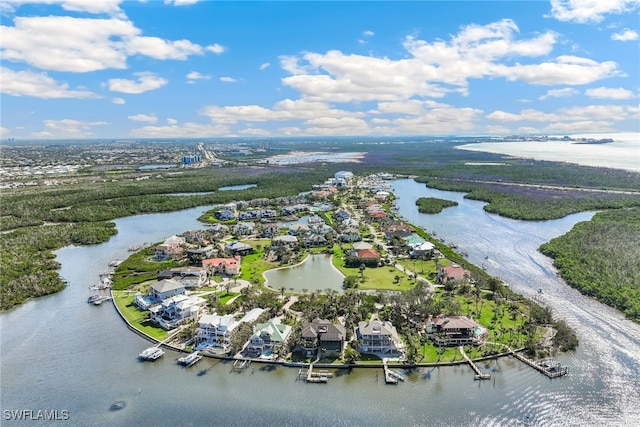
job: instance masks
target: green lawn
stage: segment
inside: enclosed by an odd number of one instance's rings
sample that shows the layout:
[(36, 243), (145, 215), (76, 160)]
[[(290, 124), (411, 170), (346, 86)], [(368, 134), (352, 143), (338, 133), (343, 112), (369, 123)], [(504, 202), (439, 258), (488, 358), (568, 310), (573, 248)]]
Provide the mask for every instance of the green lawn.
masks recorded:
[[(406, 274), (395, 268), (390, 266), (385, 266), (374, 268), (366, 268), (363, 273), (364, 278), (364, 282), (358, 281), (358, 289), (391, 290), (405, 291), (411, 289), (415, 284)], [(360, 272), (359, 268), (351, 268), (345, 267), (342, 258), (338, 255), (334, 255), (333, 259), (333, 263), (345, 276), (354, 275), (360, 277)], [(399, 282), (395, 284), (395, 276), (400, 278)]]
[(116, 305), (124, 317), (137, 329), (158, 340), (162, 340), (166, 338), (168, 332), (158, 327), (153, 326), (151, 323), (145, 320), (148, 316), (148, 312), (140, 310), (133, 304), (134, 296), (126, 292), (113, 291), (114, 301)]

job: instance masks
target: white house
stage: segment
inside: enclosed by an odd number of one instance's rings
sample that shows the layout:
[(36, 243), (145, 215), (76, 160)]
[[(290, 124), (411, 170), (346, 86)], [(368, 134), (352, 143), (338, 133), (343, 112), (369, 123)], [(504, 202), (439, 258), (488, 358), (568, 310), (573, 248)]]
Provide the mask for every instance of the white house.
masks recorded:
[(163, 300), (172, 296), (185, 294), (185, 286), (177, 281), (172, 279), (165, 279), (155, 283), (151, 285), (150, 290), (150, 296), (155, 299), (159, 301)]
[(156, 323), (164, 329), (168, 330), (173, 329), (182, 323), (186, 322), (191, 319), (197, 318), (201, 309), (206, 303), (204, 299), (196, 296), (176, 295), (162, 301), (160, 304), (150, 308), (150, 320)]
[(355, 331), (358, 341), (361, 342), (359, 350), (362, 353), (370, 353), (386, 355), (398, 355), (402, 353), (403, 345), (399, 337), (396, 329), (391, 322), (385, 321), (381, 321), (375, 316), (369, 321), (360, 321)]
[(215, 314), (208, 314), (200, 317), (198, 327), (196, 330), (196, 344), (200, 349), (209, 346), (227, 348), (230, 344), (230, 339), (232, 331), (239, 323), (235, 319), (233, 315), (228, 315), (222, 316)]

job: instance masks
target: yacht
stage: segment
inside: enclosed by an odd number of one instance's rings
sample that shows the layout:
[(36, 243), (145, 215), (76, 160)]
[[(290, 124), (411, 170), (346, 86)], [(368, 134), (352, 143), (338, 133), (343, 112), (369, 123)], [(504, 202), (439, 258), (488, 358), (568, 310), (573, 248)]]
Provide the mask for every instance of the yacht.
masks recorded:
[(157, 359), (163, 355), (164, 353), (164, 349), (163, 351), (160, 347), (154, 346), (153, 347), (149, 347), (139, 354), (138, 358), (142, 360), (147, 360), (152, 361)]

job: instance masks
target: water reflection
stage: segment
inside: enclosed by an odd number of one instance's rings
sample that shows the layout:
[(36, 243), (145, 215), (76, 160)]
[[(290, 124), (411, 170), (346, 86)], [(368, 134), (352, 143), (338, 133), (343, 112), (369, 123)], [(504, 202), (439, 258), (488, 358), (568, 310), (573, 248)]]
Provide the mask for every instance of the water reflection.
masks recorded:
[(335, 290), (342, 293), (342, 286), (344, 275), (333, 266), (330, 255), (322, 254), (310, 255), (301, 263), (291, 267), (287, 267), (266, 271), (264, 275), (267, 281), (267, 286), (278, 290), (284, 287), (286, 291), (302, 292), (305, 290), (312, 292), (318, 290), (323, 291), (326, 289)]

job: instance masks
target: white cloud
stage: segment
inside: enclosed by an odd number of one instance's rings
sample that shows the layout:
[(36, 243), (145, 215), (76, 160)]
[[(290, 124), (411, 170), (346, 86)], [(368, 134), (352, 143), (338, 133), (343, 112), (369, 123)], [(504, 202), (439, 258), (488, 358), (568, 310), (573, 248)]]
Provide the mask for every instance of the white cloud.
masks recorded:
[(154, 114), (147, 115), (149, 114), (138, 114), (136, 115), (127, 116), (129, 120), (142, 122), (155, 123), (159, 120), (158, 119)]
[(220, 81), (223, 82), (229, 83), (233, 83), (237, 81), (236, 79), (231, 77), (225, 76), (221, 77), (220, 76)]
[(24, 4), (58, 4), (65, 10), (71, 11), (93, 13), (93, 14), (106, 13), (112, 15), (122, 15), (122, 11), (119, 6), (122, 0), (38, 0), (3, 0), (3, 7), (10, 7), (12, 10)]
[(559, 109), (552, 113), (548, 113), (533, 109), (526, 109), (519, 112), (521, 113), (511, 113), (497, 110), (486, 116), (492, 121), (504, 124), (512, 122), (530, 122), (542, 124), (542, 129), (547, 131), (551, 130), (558, 131), (564, 130), (567, 131), (571, 130), (590, 131), (588, 126), (590, 123), (594, 125), (592, 131), (602, 130), (605, 124), (609, 130), (612, 123), (620, 121), (634, 119), (635, 111), (633, 106), (609, 105), (591, 105), (587, 106), (578, 106)]
[(130, 131), (132, 137), (149, 138), (160, 137), (164, 138), (168, 137), (175, 138), (201, 137), (222, 136), (232, 136), (229, 127), (225, 125), (215, 124), (200, 124), (191, 122), (187, 122), (180, 126), (175, 125), (163, 126), (146, 126), (134, 129)]
[(169, 81), (150, 72), (140, 72), (133, 75), (138, 77), (138, 81), (123, 79), (110, 79), (108, 82), (110, 91), (132, 94), (138, 94), (157, 89), (167, 84)]
[(117, 98), (113, 98), (112, 101), (114, 104), (121, 105), (123, 105), (127, 102), (122, 98), (116, 97)]
[(561, 21), (574, 21), (578, 23), (598, 22), (602, 21), (607, 14), (619, 14), (635, 10), (640, 4), (639, 0), (551, 0), (551, 12), (549, 16)]
[(636, 30), (632, 30), (627, 28), (623, 30), (623, 31), (619, 33), (615, 33), (611, 35), (611, 39), (615, 41), (634, 41), (639, 39), (640, 38), (638, 33)]
[(538, 98), (540, 100), (544, 100), (551, 97), (559, 98), (572, 96), (578, 93), (578, 91), (572, 88), (563, 88), (561, 89), (553, 89), (549, 90), (543, 95)]
[(198, 72), (194, 71), (188, 73), (186, 77), (189, 81), (189, 83), (194, 83), (195, 80), (207, 80), (211, 79), (211, 76), (209, 75), (202, 74)]
[[(577, 85), (586, 84), (612, 76), (623, 75), (612, 61), (599, 62), (586, 58), (562, 55), (554, 59), (548, 59), (559, 37), (556, 33), (548, 31), (529, 38), (518, 39), (519, 29), (513, 21), (507, 19), (486, 25), (469, 25), (463, 28), (448, 41), (439, 40), (429, 42), (410, 36), (405, 39), (403, 45), (409, 55), (400, 59), (348, 54), (333, 49), (324, 53), (304, 52), (299, 57), (289, 56), (280, 57), (281, 67), (292, 75), (281, 80), (283, 84), (297, 90), (304, 99), (326, 102), (380, 101), (394, 101), (418, 97), (440, 98), (452, 92), (468, 95), (470, 79), (493, 78), (500, 77), (510, 81), (520, 81), (540, 85)], [(545, 58), (542, 62), (535, 60), (539, 57)]]
[(221, 45), (216, 43), (217, 44), (210, 45), (205, 47), (205, 50), (209, 51), (216, 54), (220, 54), (224, 53), (227, 49), (227, 48)]
[(5, 138), (9, 137), (10, 133), (11, 133), (9, 129), (0, 126), (0, 138), (4, 139)]
[(165, 0), (164, 3), (168, 5), (172, 4), (175, 6), (184, 6), (196, 4), (199, 0)]
[(371, 37), (375, 35), (375, 33), (373, 31), (369, 30), (364, 30), (362, 34), (366, 37)]
[(171, 125), (175, 125), (179, 122), (175, 119), (171, 118), (167, 118), (166, 120), (167, 124)]
[(267, 68), (271, 65), (269, 62), (264, 62), (266, 63), (262, 63), (259, 67), (259, 71), (260, 69), (261, 71), (266, 69)]
[(32, 133), (30, 137), (37, 138), (83, 138), (95, 136), (92, 128), (96, 126), (102, 126), (110, 124), (104, 121), (95, 121), (89, 122), (70, 119), (63, 119), (61, 120), (44, 120), (43, 122), (45, 130)]
[(617, 88), (597, 87), (599, 88), (593, 88), (585, 90), (585, 95), (586, 95), (592, 98), (607, 99), (613, 99), (620, 100), (629, 99), (634, 97), (634, 93), (631, 91), (621, 87)]
[(70, 90), (67, 83), (59, 83), (45, 73), (36, 73), (29, 71), (14, 71), (5, 67), (0, 67), (0, 73), (2, 84), (0, 87), (0, 91), (9, 95), (18, 96), (29, 96), (43, 99), (64, 98), (76, 98), (80, 99), (93, 98), (98, 98), (98, 95), (90, 91), (82, 89)]
[(267, 130), (255, 128), (247, 128), (239, 131), (238, 132), (239, 134), (243, 134), (255, 136), (268, 136), (272, 133)]
[(79, 18), (68, 16), (42, 16), (40, 17), (15, 17), (13, 27), (2, 26), (2, 35), (1, 56), (3, 60), (26, 62), (31, 65), (46, 70), (77, 72), (88, 72), (109, 69), (125, 69), (127, 65), (127, 57), (133, 55), (142, 55), (161, 60), (184, 60), (193, 55), (203, 55), (206, 50), (216, 53), (225, 48), (218, 45), (203, 47), (188, 40), (166, 40), (156, 37), (143, 36), (141, 30), (128, 20), (114, 18), (104, 19)]

